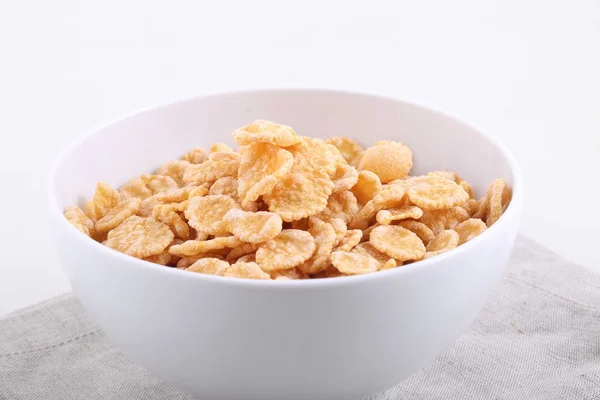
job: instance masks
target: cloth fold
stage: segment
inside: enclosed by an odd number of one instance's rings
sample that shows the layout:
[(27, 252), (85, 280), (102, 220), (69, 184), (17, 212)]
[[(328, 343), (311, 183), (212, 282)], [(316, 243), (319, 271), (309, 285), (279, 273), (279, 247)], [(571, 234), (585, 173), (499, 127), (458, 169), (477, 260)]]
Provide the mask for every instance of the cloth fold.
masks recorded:
[[(379, 400), (479, 399), (551, 400), (555, 399), (600, 400), (600, 275), (565, 260), (527, 238), (519, 237), (501, 283), (490, 297), (484, 309), (470, 328), (443, 354), (433, 363), (384, 393), (370, 398)], [(73, 294), (66, 294), (8, 315), (0, 320), (0, 400), (40, 399), (144, 399), (195, 399), (125, 357), (91, 320)]]

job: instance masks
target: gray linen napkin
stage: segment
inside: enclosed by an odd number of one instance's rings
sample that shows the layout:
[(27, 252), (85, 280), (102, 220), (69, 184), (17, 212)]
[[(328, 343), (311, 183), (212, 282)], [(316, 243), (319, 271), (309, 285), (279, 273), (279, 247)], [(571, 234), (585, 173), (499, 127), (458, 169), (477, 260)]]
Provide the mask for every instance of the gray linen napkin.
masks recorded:
[[(377, 400), (422, 399), (508, 399), (545, 400), (562, 399), (593, 400), (600, 399), (600, 275), (570, 263), (530, 240), (520, 236), (501, 284), (491, 296), (483, 311), (465, 334), (436, 361), (395, 387), (372, 398)], [(0, 399), (144, 399), (194, 399), (123, 356), (90, 319), (73, 295), (64, 295), (17, 312), (0, 320)]]

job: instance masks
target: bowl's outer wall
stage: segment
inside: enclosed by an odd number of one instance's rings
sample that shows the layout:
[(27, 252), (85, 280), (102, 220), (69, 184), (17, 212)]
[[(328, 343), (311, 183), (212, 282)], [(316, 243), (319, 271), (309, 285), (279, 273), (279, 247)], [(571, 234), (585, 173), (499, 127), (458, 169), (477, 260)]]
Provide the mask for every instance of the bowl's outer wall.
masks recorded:
[[(434, 359), (467, 328), (498, 281), (512, 249), (520, 218), (521, 193), (517, 191), (510, 211), (486, 233), (456, 250), (429, 261), (354, 279), (344, 279), (342, 284), (294, 285), (242, 283), (153, 266), (113, 252), (83, 236), (65, 222), (57, 209), (53, 213), (59, 254), (76, 294), (96, 322), (125, 353), (170, 381), (199, 395), (217, 399), (357, 399), (380, 391), (407, 377)], [(445, 169), (456, 170), (481, 193), (494, 178), (504, 177), (512, 183), (516, 179), (503, 152), (469, 126), (443, 115), (411, 104), (375, 97), (335, 92), (275, 91), (232, 94), (191, 100), (133, 116), (106, 127), (72, 148), (57, 166), (52, 187), (59, 209), (91, 196), (96, 180), (118, 185), (135, 175), (148, 171), (196, 146), (208, 146), (214, 142), (229, 142), (232, 129), (262, 117), (293, 126), (299, 134), (313, 136), (348, 135), (368, 145), (374, 140), (399, 140), (409, 145), (414, 152), (416, 173)]]

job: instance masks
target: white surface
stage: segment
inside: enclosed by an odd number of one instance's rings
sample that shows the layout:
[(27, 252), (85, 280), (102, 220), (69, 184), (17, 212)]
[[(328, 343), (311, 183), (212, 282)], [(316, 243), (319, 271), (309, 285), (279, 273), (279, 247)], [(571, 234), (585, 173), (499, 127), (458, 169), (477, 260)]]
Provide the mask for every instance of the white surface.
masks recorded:
[[(277, 91), (237, 93), (196, 99), (136, 115), (103, 128), (68, 151), (53, 174), (49, 198), (59, 254), (76, 294), (93, 319), (120, 349), (152, 371), (203, 398), (281, 400), (335, 400), (360, 399), (384, 391), (433, 360), (471, 324), (500, 278), (516, 237), (522, 205), (522, 183), (513, 160), (492, 141), (470, 127), (447, 116), (406, 103), (374, 97), (322, 91)], [(443, 168), (460, 171), (480, 191), (499, 175), (506, 178), (513, 189), (513, 198), (503, 217), (483, 234), (449, 253), (400, 268), (354, 277), (283, 282), (245, 280), (196, 274), (151, 264), (126, 256), (87, 238), (70, 225), (61, 214), (66, 206), (92, 194), (95, 180), (103, 179), (114, 186), (181, 154), (196, 145), (205, 147), (224, 138), (222, 134), (244, 124), (254, 112), (276, 121), (286, 121), (298, 131), (320, 136), (337, 129), (364, 143), (372, 143), (374, 137), (393, 141), (399, 134), (420, 159), (415, 161), (414, 172), (419, 174)], [(473, 151), (473, 163), (460, 155), (461, 143), (468, 143)], [(102, 154), (111, 152), (111, 165), (105, 169)], [(143, 151), (135, 152), (141, 142)]]
[(0, 175), (3, 181), (1, 242), (4, 256), (0, 268), (0, 314), (44, 299), (69, 288), (60, 269), (46, 223), (45, 187), (46, 171), (59, 150), (93, 126), (134, 109), (206, 92), (265, 86), (314, 86), (359, 90), (418, 99), (455, 111), (491, 130), (513, 151), (524, 172), (526, 195), (522, 231), (570, 259), (600, 271), (600, 253), (597, 249), (600, 214), (597, 210), (600, 162), (600, 5), (596, 0), (422, 1), (323, 1), (285, 2), (267, 1), (173, 2), (108, 0), (101, 2), (65, 0), (51, 1), (3, 1), (0, 6), (0, 105), (2, 112), (0, 119)]

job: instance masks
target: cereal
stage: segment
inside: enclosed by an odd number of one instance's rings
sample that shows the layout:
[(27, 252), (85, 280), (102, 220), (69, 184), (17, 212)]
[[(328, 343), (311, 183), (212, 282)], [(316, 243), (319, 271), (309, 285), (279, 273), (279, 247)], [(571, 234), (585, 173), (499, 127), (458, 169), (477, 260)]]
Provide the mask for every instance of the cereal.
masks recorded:
[(380, 193), (382, 189), (382, 185), (380, 180), (378, 176), (372, 172), (364, 170), (359, 172), (358, 177), (357, 183), (353, 186), (351, 190), (357, 199), (358, 203), (363, 205), (367, 203)]
[(461, 207), (453, 207), (446, 210), (425, 210), (420, 220), (432, 230), (435, 235), (446, 229), (453, 229), (456, 225), (470, 218), (468, 213)]
[(137, 213), (140, 209), (142, 201), (138, 198), (130, 198), (120, 203), (116, 206), (112, 208), (100, 219), (96, 222), (95, 227), (96, 232), (103, 233), (107, 232), (113, 229), (123, 222), (124, 220)]
[[(346, 223), (343, 219), (339, 218), (332, 218), (327, 221), (333, 228), (336, 234), (336, 238), (334, 242), (334, 247), (336, 247), (344, 237), (345, 236), (347, 231), (347, 227)], [(305, 228), (308, 229), (308, 226)]]
[(197, 261), (204, 258), (216, 258), (222, 260), (223, 256), (215, 252), (209, 252), (205, 253), (200, 253), (196, 255), (192, 256), (185, 256), (181, 258), (177, 261), (176, 267), (179, 269), (185, 269)]
[(68, 206), (65, 211), (64, 215), (69, 222), (76, 228), (83, 233), (88, 236), (92, 235), (94, 231), (94, 224), (92, 220), (88, 218), (86, 214), (78, 207)]
[(358, 178), (358, 171), (353, 167), (349, 165), (339, 163), (335, 165), (336, 169), (332, 178), (334, 185), (333, 192), (336, 193), (341, 191), (345, 191), (349, 190), (357, 184)]
[(228, 233), (223, 218), (230, 209), (238, 208), (238, 204), (234, 200), (227, 196), (223, 195), (210, 195), (203, 197), (195, 197), (189, 200), (189, 204), (185, 212), (185, 216), (188, 220), (188, 224), (195, 229), (212, 235)]
[(379, 141), (373, 146), (365, 150), (359, 163), (358, 170), (369, 170), (377, 175), (382, 183), (386, 183), (406, 177), (410, 171), (413, 165), (411, 149), (399, 142), (389, 141)]
[(239, 198), (238, 195), (238, 179), (234, 178), (231, 176), (227, 176), (218, 179), (212, 184), (208, 192), (209, 195), (225, 195), (230, 197), (237, 202)]
[(234, 141), (241, 147), (234, 149), (223, 143), (214, 143), (208, 152), (198, 146), (176, 160), (164, 163), (155, 170), (155, 174), (145, 174), (130, 180), (117, 191), (105, 183), (99, 183), (92, 199), (83, 208), (67, 207), (64, 213), (66, 219), (80, 231), (94, 240), (121, 252), (156, 264), (199, 273), (221, 276), (282, 281), (341, 277), (392, 269), (440, 254), (466, 242), (482, 233), (499, 219), (511, 201), (511, 189), (503, 178), (493, 181), (484, 196), (476, 200), (472, 187), (454, 171), (439, 170), (418, 176), (410, 176), (414, 159), (411, 150), (399, 141), (380, 141), (365, 150), (354, 140), (343, 136), (322, 139), (296, 135), (291, 127), (264, 120), (258, 120), (233, 132)]
[(365, 229), (369, 226), (371, 221), (375, 216), (377, 212), (383, 209), (398, 207), (403, 205), (404, 196), (405, 196), (407, 190), (400, 186), (390, 186), (384, 190), (367, 203), (354, 217), (350, 223), (348, 228), (355, 229)]
[(270, 193), (277, 184), (291, 169), (294, 162), (292, 154), (288, 151), (268, 143), (255, 143), (241, 148), (241, 155), (242, 155), (239, 168), (239, 182), (238, 193), (243, 205), (256, 200), (261, 196)]
[(111, 209), (117, 206), (121, 199), (119, 193), (109, 185), (105, 183), (98, 183), (96, 189), (93, 199), (86, 203), (86, 214), (94, 222), (100, 219)]
[(229, 262), (233, 262), (242, 257), (256, 252), (260, 245), (261, 244), (255, 243), (245, 243), (232, 249), (227, 255), (226, 260)]
[(421, 218), (423, 214), (423, 210), (416, 206), (406, 206), (408, 207), (397, 208), (393, 208), (385, 210), (380, 210), (376, 215), (376, 220), (379, 224), (384, 225), (388, 225), (395, 221), (397, 221), (411, 218), (412, 219), (417, 219)]
[(287, 280), (308, 279), (309, 275), (304, 273), (298, 269), (298, 267), (282, 270), (276, 270), (270, 274), (272, 279), (281, 280)]
[(331, 261), (334, 267), (338, 269), (341, 273), (354, 275), (375, 272), (381, 267), (377, 260), (369, 256), (359, 253), (340, 251), (336, 251), (331, 254)]
[(350, 252), (355, 253), (359, 253), (370, 257), (374, 259), (379, 263), (380, 267), (384, 265), (388, 262), (391, 257), (375, 248), (369, 243), (360, 243)]
[(185, 240), (190, 239), (190, 229), (188, 225), (180, 215), (175, 211), (180, 211), (177, 207), (179, 203), (174, 203), (170, 204), (159, 204), (154, 207), (152, 214), (155, 219), (168, 225), (177, 238)]
[(398, 225), (415, 233), (421, 240), (425, 245), (436, 236), (428, 226), (421, 222), (409, 220), (404, 221), (400, 221)]
[(272, 278), (268, 273), (264, 272), (258, 264), (254, 262), (243, 262), (239, 261), (232, 265), (225, 271), (224, 276), (229, 277), (241, 278), (270, 280)]
[(188, 267), (187, 266), (186, 271), (194, 272), (204, 274), (214, 275), (218, 275), (223, 276), (230, 266), (228, 262), (221, 260), (217, 258), (201, 258)]
[(317, 215), (317, 217), (325, 221), (337, 218), (342, 219), (346, 224), (350, 222), (359, 211), (359, 207), (356, 199), (352, 192), (348, 191), (344, 191), (342, 192), (338, 192), (331, 195), (328, 200), (326, 208)]
[(486, 220), (486, 223), (488, 227), (494, 224), (499, 218), (506, 208), (511, 198), (511, 193), (506, 182), (502, 179), (497, 179), (492, 183), (488, 189), (486, 197), (488, 198), (488, 208)]
[(269, 212), (249, 212), (234, 208), (229, 210), (223, 217), (222, 220), (226, 229), (242, 241), (250, 243), (262, 243), (277, 236), (282, 231), (282, 220), (277, 214)]
[(108, 233), (106, 245), (111, 248), (131, 256), (138, 258), (143, 258), (162, 253), (165, 249), (173, 240), (174, 236), (168, 226), (151, 218), (144, 218), (136, 216), (130, 216), (118, 226)]
[(478, 219), (471, 218), (457, 225), (453, 230), (458, 233), (459, 237), (458, 246), (472, 239), (477, 236), (483, 232), (487, 229), (487, 225), (482, 220)]
[(462, 187), (458, 185), (454, 182), (437, 175), (428, 175), (417, 179), (414, 184), (408, 190), (408, 196), (411, 202), (424, 209), (433, 210), (447, 209), (456, 206), (460, 206), (469, 200), (469, 195), (464, 191)]
[(459, 242), (459, 234), (452, 230), (444, 230), (438, 234), (435, 238), (428, 243), (426, 247), (427, 252), (425, 253), (424, 258), (426, 259), (450, 250), (458, 246)]
[(183, 176), (188, 167), (192, 165), (189, 161), (183, 160), (177, 160), (175, 161), (167, 162), (157, 169), (156, 174), (159, 175), (163, 175), (171, 177), (179, 186), (183, 186), (185, 183), (183, 180)]
[(203, 241), (189, 240), (179, 245), (174, 245), (169, 248), (169, 253), (180, 256), (193, 256), (201, 253), (205, 253), (228, 248), (233, 248), (244, 243), (234, 236), (228, 236), (226, 237), (216, 237), (213, 239)]
[(187, 161), (192, 164), (200, 164), (207, 160), (208, 159), (208, 155), (206, 151), (202, 148), (198, 147), (193, 149), (189, 152), (185, 154), (181, 157), (181, 160)]
[(312, 274), (320, 272), (327, 268), (330, 254), (331, 254), (336, 237), (336, 233), (333, 227), (329, 224), (324, 222), (317, 218), (312, 217), (309, 222), (309, 233), (313, 236), (316, 249), (310, 258), (303, 263), (297, 266), (299, 270), (307, 274)]
[(308, 217), (316, 214), (322, 211), (327, 205), (328, 199), (334, 186), (328, 175), (324, 172), (315, 170), (312, 175), (306, 175), (298, 173), (287, 174), (274, 188), (272, 192), (262, 197), (268, 205), (270, 211), (279, 214), (283, 221), (288, 222)]
[(120, 188), (119, 193), (123, 199), (134, 197), (140, 198), (142, 200), (158, 193), (178, 188), (179, 186), (175, 180), (169, 176), (145, 174), (137, 178), (132, 179)]
[(329, 138), (326, 142), (335, 146), (346, 161), (349, 165), (353, 159), (360, 153), (363, 151), (362, 146), (357, 142), (347, 137), (340, 136)]
[(270, 272), (277, 270), (292, 268), (298, 266), (311, 257), (316, 247), (313, 237), (309, 232), (298, 230), (291, 229), (284, 230), (276, 237), (262, 244), (258, 249), (256, 253), (256, 260), (263, 270)]
[(239, 145), (248, 145), (254, 143), (269, 143), (275, 145), (284, 147), (291, 146), (300, 142), (301, 138), (297, 136), (293, 129), (288, 126), (276, 124), (270, 121), (262, 120), (257, 120), (252, 123), (244, 127), (236, 129), (233, 133), (233, 140)]
[(411, 231), (400, 226), (390, 225), (386, 225), (375, 228), (371, 233), (369, 243), (378, 250), (399, 261), (418, 260), (422, 258), (426, 251), (425, 246), (418, 236)]
[(359, 244), (363, 234), (361, 230), (348, 230), (343, 238), (335, 248), (336, 251), (346, 251), (346, 252), (350, 251)]
[(212, 160), (208, 160), (202, 163), (203, 164), (191, 165), (185, 172), (183, 178), (184, 182), (188, 184), (201, 184), (207, 182), (214, 182), (220, 178), (228, 176), (237, 177), (240, 160), (230, 160), (226, 159), (216, 161)]

